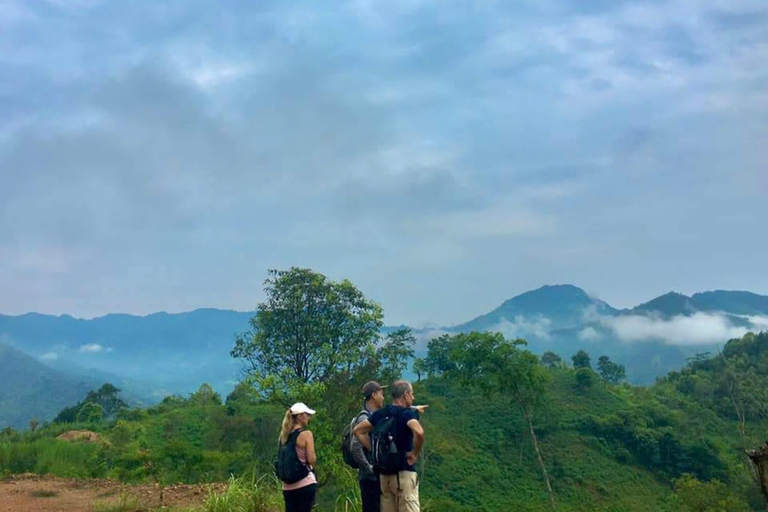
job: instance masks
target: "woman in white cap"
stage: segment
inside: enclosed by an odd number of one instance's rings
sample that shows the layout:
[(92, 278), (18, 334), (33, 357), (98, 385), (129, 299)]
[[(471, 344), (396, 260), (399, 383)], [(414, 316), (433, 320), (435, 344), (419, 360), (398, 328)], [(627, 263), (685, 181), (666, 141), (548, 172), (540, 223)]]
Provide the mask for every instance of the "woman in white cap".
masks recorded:
[(316, 457), (313, 434), (306, 428), (312, 416), (316, 412), (303, 403), (299, 402), (291, 406), (286, 413), (282, 423), (280, 435), (280, 445), (284, 446), (290, 443), (295, 444), (295, 452), (299, 462), (307, 468), (307, 475), (295, 482), (289, 483), (283, 481), (282, 485), (286, 512), (310, 512), (315, 500), (317, 489), (317, 480), (312, 468), (316, 463)]

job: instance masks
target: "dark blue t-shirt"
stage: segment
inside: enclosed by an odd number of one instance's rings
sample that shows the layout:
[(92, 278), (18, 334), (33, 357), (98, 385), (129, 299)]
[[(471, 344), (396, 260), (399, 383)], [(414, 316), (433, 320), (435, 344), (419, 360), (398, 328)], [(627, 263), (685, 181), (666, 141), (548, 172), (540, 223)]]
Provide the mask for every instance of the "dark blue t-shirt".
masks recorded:
[[(369, 419), (370, 423), (375, 427), (378, 422), (393, 414), (398, 414), (395, 422), (396, 434), (396, 438), (395, 443), (399, 453), (403, 454), (405, 460), (405, 454), (413, 450), (413, 432), (407, 424), (410, 420), (414, 419), (419, 420), (419, 414), (416, 410), (400, 406), (393, 405), (389, 405), (374, 412)], [(404, 462), (406, 471), (415, 471), (415, 467)]]

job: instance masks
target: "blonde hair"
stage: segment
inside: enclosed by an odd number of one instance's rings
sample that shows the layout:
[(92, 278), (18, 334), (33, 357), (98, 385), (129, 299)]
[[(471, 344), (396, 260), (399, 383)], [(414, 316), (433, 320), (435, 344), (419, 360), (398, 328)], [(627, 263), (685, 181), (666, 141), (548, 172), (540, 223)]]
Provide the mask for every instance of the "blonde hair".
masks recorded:
[(296, 422), (296, 415), (292, 415), (290, 409), (288, 409), (282, 421), (281, 429), (279, 439), (282, 445), (286, 444)]

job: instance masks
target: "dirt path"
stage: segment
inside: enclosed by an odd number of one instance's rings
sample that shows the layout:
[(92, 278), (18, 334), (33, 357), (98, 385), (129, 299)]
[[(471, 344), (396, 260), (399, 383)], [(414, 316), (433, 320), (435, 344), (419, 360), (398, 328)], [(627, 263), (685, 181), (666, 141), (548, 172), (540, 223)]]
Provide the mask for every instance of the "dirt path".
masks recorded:
[[(161, 506), (161, 491), (159, 486), (147, 485), (134, 486), (107, 480), (79, 480), (33, 475), (15, 475), (8, 479), (0, 481), (0, 512), (92, 512), (107, 505), (122, 503), (127, 505), (122, 509), (126, 512), (154, 510)], [(197, 485), (177, 485), (164, 488), (162, 505), (178, 507), (201, 507), (208, 493), (209, 486)], [(225, 488), (225, 484), (214, 484), (214, 488), (219, 491)]]

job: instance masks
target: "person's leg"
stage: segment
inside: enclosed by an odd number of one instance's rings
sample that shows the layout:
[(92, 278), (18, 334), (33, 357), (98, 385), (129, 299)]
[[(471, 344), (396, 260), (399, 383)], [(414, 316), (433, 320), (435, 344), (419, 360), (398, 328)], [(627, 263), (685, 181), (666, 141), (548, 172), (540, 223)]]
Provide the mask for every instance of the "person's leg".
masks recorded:
[(381, 491), (380, 482), (377, 480), (361, 480), (360, 484), (362, 503), (362, 512), (380, 512), (380, 503)]
[(298, 512), (296, 505), (296, 497), (295, 495), (296, 491), (288, 491), (284, 490), (283, 493), (285, 505), (285, 512)]
[(398, 512), (396, 503), (397, 493), (397, 479), (396, 475), (380, 475), (380, 490), (381, 488), (380, 504), (381, 512)]
[(297, 512), (311, 512), (313, 506), (316, 498), (317, 484), (312, 484), (302, 488), (296, 491), (300, 493), (299, 500), (297, 504)]
[(400, 472), (400, 496), (399, 494), (400, 510), (397, 512), (420, 512), (419, 491), (419, 480), (418, 473), (410, 471)]

